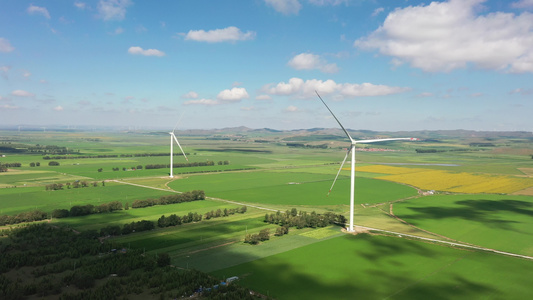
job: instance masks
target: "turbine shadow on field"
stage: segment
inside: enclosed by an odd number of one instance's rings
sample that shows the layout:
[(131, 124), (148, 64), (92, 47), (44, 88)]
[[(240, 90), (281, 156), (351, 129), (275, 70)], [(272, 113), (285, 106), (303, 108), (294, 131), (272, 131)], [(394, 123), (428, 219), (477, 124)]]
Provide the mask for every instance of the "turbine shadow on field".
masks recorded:
[[(500, 218), (504, 214), (508, 216), (510, 213), (533, 217), (533, 204), (525, 201), (511, 200), (464, 200), (455, 202), (459, 207), (407, 207), (418, 214), (406, 216), (404, 217), (412, 220), (421, 219), (435, 219), (458, 218), (481, 223), (489, 227), (507, 230), (514, 230), (512, 224), (521, 223), (518, 221)], [(495, 214), (500, 213), (500, 216)]]
[(419, 255), (427, 257), (434, 257), (435, 253), (426, 247), (417, 242), (406, 240), (402, 240), (401, 243), (392, 243), (387, 240), (372, 238), (372, 236), (365, 234), (361, 234), (356, 237), (358, 242), (365, 242), (369, 244), (367, 248), (373, 250), (370, 252), (359, 252), (356, 254), (369, 260), (379, 264), (383, 258), (389, 258), (397, 256), (401, 256), (407, 253)]

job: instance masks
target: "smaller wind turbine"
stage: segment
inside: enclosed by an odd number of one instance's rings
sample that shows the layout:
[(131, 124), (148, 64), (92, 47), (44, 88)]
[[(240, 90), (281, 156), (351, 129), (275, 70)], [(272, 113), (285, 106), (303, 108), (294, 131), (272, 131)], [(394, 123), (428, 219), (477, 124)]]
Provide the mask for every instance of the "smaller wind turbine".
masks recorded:
[(315, 89), (316, 94), (340, 126), (348, 138), (351, 142), (351, 146), (347, 152), (332, 185), (328, 193), (329, 194), (333, 188), (338, 177), (348, 156), (351, 151), (351, 178), (350, 201), (350, 218), (348, 230), (350, 232), (354, 232), (354, 202), (355, 180), (355, 145), (358, 143), (372, 143), (385, 141), (402, 140), (409, 140), (411, 141), (418, 140), (418, 138), (391, 138), (381, 139), (359, 140), (355, 140), (351, 137), (347, 131), (321, 97)]
[(179, 147), (183, 155), (187, 161), (188, 163), (188, 159), (186, 155), (174, 133), (176, 128), (177, 124), (176, 125), (172, 131), (168, 133), (170, 134), (170, 178), (173, 178), (173, 150), (174, 140)]

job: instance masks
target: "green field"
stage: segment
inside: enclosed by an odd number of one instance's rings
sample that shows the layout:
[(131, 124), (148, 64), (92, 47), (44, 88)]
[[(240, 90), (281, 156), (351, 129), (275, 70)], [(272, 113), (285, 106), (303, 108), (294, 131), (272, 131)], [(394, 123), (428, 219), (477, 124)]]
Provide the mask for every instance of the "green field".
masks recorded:
[(420, 198), (394, 204), (394, 214), (406, 221), (421, 228), (464, 242), (509, 252), (533, 256), (533, 246), (531, 242), (531, 235), (533, 227), (533, 197), (501, 195), (436, 195), (430, 197)]
[[(110, 225), (122, 225), (142, 220), (157, 221), (162, 215), (198, 213), (248, 206), (246, 213), (108, 238), (113, 245), (141, 249), (152, 254), (169, 253), (173, 265), (184, 270), (194, 268), (222, 278), (240, 276), (239, 284), (278, 299), (420, 299), (424, 298), (449, 299), (525, 299), (531, 297), (533, 261), (486, 252), (453, 248), (398, 236), (406, 234), (460, 242), (533, 257), (533, 196), (482, 194), (443, 194), (423, 196), (413, 187), (379, 179), (384, 174), (356, 172), (355, 224), (396, 232), (396, 236), (383, 236), (377, 233), (354, 235), (344, 234), (339, 226), (300, 229), (290, 228), (289, 234), (281, 237), (272, 236), (279, 225), (263, 223), (264, 215), (295, 208), (299, 211), (333, 212), (349, 217), (349, 163), (345, 165), (331, 194), (327, 195), (345, 152), (346, 143), (332, 134), (251, 133), (244, 134), (228, 132), (211, 134), (178, 136), (191, 162), (214, 161), (215, 166), (174, 168), (175, 178), (169, 178), (167, 168), (146, 170), (147, 164), (168, 164), (169, 156), (119, 157), (124, 154), (166, 153), (168, 149), (168, 133), (24, 132), (0, 132), (0, 142), (62, 146), (75, 151), (71, 156), (120, 155), (112, 158), (77, 158), (57, 160), (61, 166), (49, 166), (42, 153), (7, 153), (0, 163), (19, 162), (23, 164), (0, 174), (0, 215), (13, 215), (37, 209), (50, 213), (55, 209), (68, 209), (74, 205), (99, 204), (115, 201), (130, 205), (130, 209), (91, 215), (48, 220), (51, 224), (64, 225), (79, 231), (97, 230)], [(356, 151), (357, 166), (391, 164), (405, 167), (489, 175), (510, 175), (529, 176), (519, 169), (533, 168), (531, 156), (522, 154), (533, 149), (525, 138), (494, 137), (492, 148), (469, 148), (469, 143), (480, 139), (444, 137), (441, 142), (391, 143), (377, 146), (395, 151), (372, 152)], [(134, 200), (153, 199), (191, 190), (204, 190), (207, 200), (131, 209)], [(98, 182), (98, 187), (73, 188), (51, 191), (45, 189), (46, 184), (78, 181)], [(247, 234), (256, 234), (263, 229), (270, 229), (271, 239), (254, 246), (242, 242)], [(328, 144), (328, 149), (286, 147), (286, 141), (316, 145)], [(416, 148), (440, 149), (445, 152), (418, 154)], [(185, 162), (182, 156), (174, 156), (174, 162)], [(30, 167), (31, 162), (40, 162), (40, 167)]]
[(275, 255), (214, 272), (219, 277), (239, 276), (240, 283), (266, 295), (279, 299), (428, 299), (525, 299), (531, 296), (530, 284), (533, 273), (533, 262), (489, 254), (456, 249), (393, 237), (359, 235), (355, 236), (344, 236), (319, 242)]
[[(209, 196), (246, 202), (280, 205), (308, 205), (313, 206), (346, 204), (349, 190), (349, 177), (339, 177), (332, 193), (327, 198), (327, 193), (331, 187), (335, 173), (328, 174), (295, 172), (246, 172), (242, 173), (233, 173), (210, 175), (208, 185), (204, 189)], [(414, 196), (418, 193), (415, 189), (399, 184), (362, 177), (356, 180), (356, 188), (358, 192), (356, 203), (371, 204), (387, 202)], [(199, 189), (205, 185), (205, 178), (199, 175), (173, 181), (169, 186), (177, 190), (190, 190)]]

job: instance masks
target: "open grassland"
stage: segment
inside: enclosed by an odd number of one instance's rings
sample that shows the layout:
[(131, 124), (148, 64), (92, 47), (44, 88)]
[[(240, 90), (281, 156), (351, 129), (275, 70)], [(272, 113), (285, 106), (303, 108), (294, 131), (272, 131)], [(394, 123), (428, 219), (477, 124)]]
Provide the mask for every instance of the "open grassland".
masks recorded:
[(412, 185), (422, 189), (463, 193), (502, 193), (509, 194), (533, 187), (533, 179), (513, 176), (508, 176), (484, 174), (474, 174), (463, 172), (453, 172), (438, 170), (430, 170), (423, 168), (414, 168), (374, 165), (372, 166), (366, 166), (359, 168), (359, 172), (381, 173), (394, 175), (382, 176), (380, 179)]
[(515, 299), (530, 298), (533, 270), (533, 262), (529, 261), (477, 252), (473, 252), (391, 237), (362, 235), (354, 236), (344, 236), (318, 242), (289, 251), (232, 267), (212, 272), (219, 277), (239, 276), (239, 283), (267, 295), (280, 299), (353, 299), (357, 298), (372, 299)]
[(405, 221), (423, 229), (453, 238), (460, 241), (498, 250), (533, 256), (533, 246), (531, 239), (533, 232), (533, 197), (500, 195), (436, 195), (395, 203), (393, 207), (394, 214)]

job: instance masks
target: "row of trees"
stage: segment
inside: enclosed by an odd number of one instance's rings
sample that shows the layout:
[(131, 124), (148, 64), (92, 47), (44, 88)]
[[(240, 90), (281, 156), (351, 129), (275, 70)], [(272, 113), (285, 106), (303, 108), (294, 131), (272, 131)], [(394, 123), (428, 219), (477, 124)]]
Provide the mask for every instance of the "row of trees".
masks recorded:
[[(91, 204), (83, 205), (76, 205), (71, 207), (70, 210), (66, 209), (57, 209), (53, 210), (50, 216), (54, 218), (60, 218), (73, 217), (101, 213), (106, 213), (124, 209), (128, 211), (129, 207), (127, 202), (123, 209), (122, 203), (118, 201), (111, 201), (113, 202), (104, 203), (96, 206)], [(172, 204), (200, 200), (205, 200), (205, 193), (201, 190), (195, 190), (180, 194), (163, 196), (158, 199), (137, 200), (132, 204), (132, 208), (147, 207), (145, 206)], [(49, 217), (47, 213), (40, 210), (35, 210), (27, 212), (23, 212), (13, 216), (9, 215), (0, 215), (0, 226), (28, 222), (38, 221), (46, 219)], [(239, 212), (244, 213), (246, 210), (246, 206), (239, 209), (235, 209), (235, 212)]]
[(7, 215), (0, 215), (0, 226), (15, 224), (19, 223), (26, 222), (40, 221), (48, 218), (48, 214), (40, 210), (32, 210), (34, 211), (23, 212), (13, 216)]
[(271, 224), (277, 224), (281, 226), (296, 227), (297, 229), (301, 229), (307, 227), (314, 228), (321, 227), (325, 227), (331, 224), (337, 224), (342, 226), (346, 223), (346, 219), (343, 215), (339, 215), (329, 212), (322, 214), (318, 214), (314, 211), (310, 213), (303, 211), (298, 212), (294, 207), (292, 210), (288, 210), (284, 213), (278, 212), (270, 214), (265, 214), (264, 222)]
[[(80, 188), (89, 187), (91, 184), (94, 188), (98, 186), (98, 182), (94, 181), (95, 182), (90, 183), (87, 181), (75, 181), (71, 183), (69, 182), (68, 182), (64, 184), (60, 183), (54, 183), (46, 185), (45, 188), (47, 190), (62, 190), (66, 185), (67, 189), (74, 188)], [(105, 186), (105, 181), (101, 181), (102, 186)]]
[(156, 199), (135, 200), (132, 204), (131, 208), (140, 208), (152, 206), (157, 205), (163, 205), (194, 201), (199, 200), (205, 200), (205, 192), (202, 190), (194, 190), (178, 194), (161, 196), (160, 198)]
[[(276, 229), (275, 236), (281, 236), (289, 233), (289, 227), (295, 227), (301, 229), (307, 227), (313, 228), (320, 227), (325, 227), (331, 224), (336, 224), (344, 226), (346, 219), (343, 215), (337, 215), (328, 211), (324, 214), (318, 214), (315, 212), (308, 213), (304, 211), (298, 211), (295, 207), (283, 213), (279, 211), (275, 213), (269, 214), (265, 214), (264, 222), (271, 224), (277, 224), (281, 226)], [(256, 234), (247, 234), (245, 237), (244, 242), (254, 245), (270, 239), (270, 233), (269, 229), (264, 229)]]
[[(142, 157), (163, 156), (167, 156), (170, 154), (168, 153), (138, 153), (134, 154), (111, 154), (89, 155), (61, 155), (51, 156), (47, 155), (42, 157), (44, 160), (57, 159), (57, 160), (64, 159), (82, 159), (103, 158), (107, 158), (130, 157)], [(184, 154), (179, 153), (175, 153), (174, 156), (181, 156)], [(186, 153), (186, 155), (191, 155), (188, 153)]]
[(159, 218), (157, 222), (157, 226), (161, 228), (180, 225), (186, 223), (195, 222), (199, 222), (203, 219), (208, 220), (212, 218), (224, 217), (238, 213), (246, 213), (247, 209), (246, 205), (241, 207), (228, 209), (226, 208), (222, 210), (221, 209), (213, 210), (204, 214), (204, 215), (196, 213), (189, 212), (188, 214), (181, 217), (174, 214), (167, 216), (163, 215)]
[(222, 210), (220, 209), (214, 210), (208, 211), (210, 212), (205, 213), (204, 217), (208, 220), (212, 218), (224, 217), (235, 214), (235, 213), (239, 213), (244, 214), (247, 210), (247, 206), (241, 206), (243, 207), (228, 209), (226, 208)]
[(7, 172), (8, 170), (8, 168), (16, 167), (20, 167), (23, 165), (20, 163), (0, 163), (0, 172)]
[(286, 144), (288, 147), (301, 148), (321, 149), (326, 149), (328, 148), (328, 144), (314, 145), (305, 144), (301, 143), (286, 143)]
[[(173, 168), (193, 167), (206, 166), (213, 166), (216, 164), (212, 161), (204, 161), (206, 162), (201, 162), (181, 163), (173, 163)], [(145, 166), (145, 169), (154, 169), (169, 168), (171, 164), (150, 164)]]
[(270, 229), (266, 228), (268, 229), (263, 229), (257, 234), (247, 234), (245, 237), (245, 238), (244, 242), (247, 243), (254, 245), (258, 244), (260, 242), (265, 241), (270, 239)]
[(95, 206), (91, 204), (83, 205), (76, 205), (71, 207), (70, 210), (64, 209), (57, 209), (53, 210), (51, 216), (57, 218), (61, 218), (81, 216), (86, 215), (100, 213), (106, 213), (124, 209), (122, 203), (118, 201), (113, 201), (111, 202), (105, 203)]
[[(136, 167), (132, 167), (129, 169), (134, 170), (140, 170), (144, 167), (141, 165), (137, 165)], [(113, 167), (112, 170), (115, 171), (119, 171), (120, 169), (119, 167)], [(98, 172), (102, 172), (103, 170), (103, 168), (99, 168), (98, 171)], [(128, 168), (124, 167), (122, 169), (124, 171), (128, 170)]]

